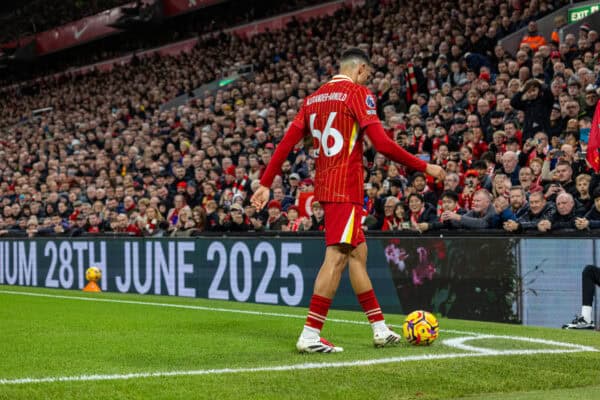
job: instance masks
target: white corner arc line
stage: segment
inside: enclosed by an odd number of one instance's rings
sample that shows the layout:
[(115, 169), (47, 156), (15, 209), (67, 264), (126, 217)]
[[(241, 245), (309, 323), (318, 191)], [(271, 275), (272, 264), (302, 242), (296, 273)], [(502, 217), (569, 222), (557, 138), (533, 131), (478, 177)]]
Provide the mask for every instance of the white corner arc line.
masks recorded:
[(68, 382), (80, 382), (135, 379), (146, 378), (154, 378), (184, 376), (216, 375), (242, 373), (271, 372), (277, 372), (299, 370), (309, 370), (331, 368), (342, 368), (370, 366), (391, 363), (396, 363), (414, 361), (440, 360), (447, 359), (493, 356), (518, 355), (551, 354), (572, 353), (582, 351), (575, 349), (548, 349), (546, 350), (524, 350), (492, 351), (485, 353), (456, 353), (383, 358), (377, 359), (337, 362), (309, 363), (251, 368), (237, 368), (167, 371), (131, 373), (127, 374), (114, 374), (67, 376), (62, 376), (35, 378), (0, 379), (0, 385), (13, 385)]
[[(597, 352), (598, 350), (592, 347), (564, 342), (542, 339), (516, 336), (496, 335), (481, 335), (474, 337), (461, 337), (442, 340), (442, 343), (450, 347), (470, 352), (475, 352), (485, 354), (502, 354), (515, 350), (497, 350), (464, 344), (468, 341), (486, 339), (501, 339), (526, 342), (558, 347), (562, 347), (564, 349), (542, 349), (549, 353), (557, 351), (562, 352)], [(532, 351), (524, 349), (520, 351)]]

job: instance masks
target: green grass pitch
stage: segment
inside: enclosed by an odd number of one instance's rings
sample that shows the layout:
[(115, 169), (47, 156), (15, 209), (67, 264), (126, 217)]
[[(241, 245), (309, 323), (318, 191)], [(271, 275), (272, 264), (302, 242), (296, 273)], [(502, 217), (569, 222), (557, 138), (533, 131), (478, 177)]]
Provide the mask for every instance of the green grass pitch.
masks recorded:
[[(305, 309), (157, 296), (122, 295), (111, 293), (89, 294), (80, 292), (0, 286), (0, 399), (362, 399), (539, 399), (600, 398), (600, 332), (577, 332), (512, 325), (441, 319), (441, 336), (431, 347), (415, 347), (405, 343), (393, 348), (374, 349), (370, 329), (361, 313), (332, 310), (322, 335), (345, 349), (344, 353), (300, 355), (295, 352), (295, 341), (304, 321)], [(399, 327), (404, 316), (387, 314), (387, 322)]]

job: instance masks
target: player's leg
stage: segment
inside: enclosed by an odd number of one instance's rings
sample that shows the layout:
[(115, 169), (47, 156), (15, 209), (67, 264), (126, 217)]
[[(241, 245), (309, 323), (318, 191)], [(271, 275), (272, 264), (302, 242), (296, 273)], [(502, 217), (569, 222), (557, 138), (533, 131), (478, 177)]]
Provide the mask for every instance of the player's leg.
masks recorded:
[[(315, 282), (314, 292), (309, 305), (309, 310), (306, 322), (297, 344), (297, 349), (302, 352), (336, 352), (344, 350), (327, 342), (325, 344), (320, 337), (320, 332), (324, 323), (333, 298), (338, 288), (342, 273), (347, 266), (350, 253), (352, 251), (357, 219), (360, 215), (356, 209), (356, 205), (348, 203), (322, 203), (325, 216), (325, 239), (327, 247), (324, 260)], [(360, 226), (360, 220), (357, 225)]]
[(365, 313), (372, 327), (374, 336), (374, 345), (378, 347), (399, 343), (401, 339), (400, 335), (390, 330), (385, 323), (385, 319), (380, 307), (367, 271), (366, 263), (368, 250), (367, 249), (366, 242), (362, 241), (350, 254), (349, 263), (349, 273), (352, 286)]
[(309, 306), (309, 310), (303, 330), (297, 343), (297, 349), (301, 352), (339, 352), (344, 350), (340, 347), (337, 347), (320, 337), (320, 333), (325, 321), (334, 296), (337, 290), (342, 274), (348, 263), (348, 258), (352, 248), (348, 245), (338, 244), (327, 247), (324, 261), (320, 269), (315, 282), (314, 291)]
[(595, 327), (592, 316), (592, 307), (595, 291), (595, 286), (600, 284), (600, 268), (592, 265), (587, 265), (582, 272), (582, 308), (581, 315), (576, 317), (571, 323), (563, 325), (563, 329), (594, 329)]

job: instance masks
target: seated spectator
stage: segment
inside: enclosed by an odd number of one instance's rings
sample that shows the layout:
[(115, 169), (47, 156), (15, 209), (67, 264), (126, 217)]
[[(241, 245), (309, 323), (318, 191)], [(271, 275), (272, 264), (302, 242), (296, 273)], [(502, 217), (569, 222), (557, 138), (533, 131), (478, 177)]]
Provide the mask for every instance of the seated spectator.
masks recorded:
[(495, 228), (503, 228), (504, 223), (510, 220), (515, 221), (516, 219), (515, 215), (512, 210), (511, 206), (508, 200), (504, 196), (500, 196), (494, 199), (493, 204), (496, 214), (493, 219), (490, 227)]
[[(110, 225), (112, 232), (119, 233), (126, 233), (137, 236), (142, 236), (141, 230), (135, 222), (135, 218), (131, 219), (124, 213), (119, 213), (114, 221)], [(92, 217), (96, 217), (93, 213), (90, 217), (90, 225), (92, 225)]]
[(398, 227), (395, 212), (396, 207), (401, 201), (397, 198), (392, 196), (388, 196), (385, 200), (384, 207), (384, 211), (382, 221), (380, 222), (381, 230), (386, 231), (397, 230)]
[(428, 187), (425, 175), (421, 172), (417, 172), (412, 175), (411, 189), (411, 193), (415, 193), (420, 194), (423, 198), (425, 202), (435, 207), (437, 203), (437, 197), (435, 193)]
[(423, 231), (445, 229), (451, 229), (452, 227), (450, 218), (449, 220), (450, 213), (455, 213), (461, 215), (465, 215), (466, 210), (460, 208), (459, 201), (459, 195), (453, 191), (444, 191), (441, 196), (441, 207), (438, 213), (438, 218), (434, 221), (430, 223), (425, 223), (418, 225), (422, 232)]
[(495, 215), (496, 215), (494, 207), (492, 204), (492, 196), (486, 189), (481, 189), (474, 193), (472, 209), (462, 216), (456, 212), (446, 211), (442, 214), (442, 220), (449, 220), (453, 227), (468, 229), (487, 229), (491, 227)]
[(515, 217), (517, 217), (513, 219), (518, 219), (522, 216), (527, 212), (528, 205), (525, 191), (523, 189), (521, 186), (514, 186), (510, 188), (509, 197), (511, 210)]
[(554, 214), (554, 218), (550, 222), (550, 229), (555, 230), (575, 229), (575, 223), (576, 219), (583, 216), (583, 211), (580, 207), (576, 209), (576, 205), (572, 195), (566, 192), (562, 192), (556, 196), (556, 209), (558, 211)]
[(287, 212), (288, 224), (282, 227), (283, 232), (284, 231), (296, 232), (300, 230), (299, 229), (304, 219), (308, 219), (304, 217), (300, 217), (298, 208), (296, 205), (292, 205), (288, 208)]
[[(547, 223), (553, 219), (556, 210), (552, 204), (546, 200), (542, 191), (530, 193), (528, 210), (516, 221), (506, 221), (503, 226), (504, 229), (510, 232), (523, 231), (531, 231), (536, 230), (544, 232), (550, 229)], [(548, 222), (541, 223), (543, 221), (547, 221)]]
[(512, 186), (510, 179), (506, 175), (502, 174), (498, 174), (494, 176), (493, 184), (494, 183), (492, 193), (495, 198), (500, 196), (504, 197), (508, 199), (510, 195), (510, 190)]
[(281, 208), (281, 203), (276, 200), (271, 200), (267, 206), (268, 213), (268, 217), (265, 224), (265, 229), (269, 231), (282, 231), (284, 226), (288, 224), (288, 220), (286, 216), (282, 213)]
[(501, 173), (505, 174), (510, 180), (512, 185), (519, 185), (519, 174), (520, 168), (518, 164), (518, 157), (516, 153), (512, 151), (506, 151), (502, 156), (501, 160), (502, 164)]
[(253, 225), (249, 219), (244, 215), (244, 211), (241, 205), (234, 203), (230, 208), (230, 213), (226, 218), (223, 225), (223, 230), (227, 232), (245, 232), (253, 230)]
[(408, 203), (409, 211), (408, 215), (411, 228), (419, 231), (423, 231), (421, 224), (428, 224), (437, 221), (436, 208), (430, 204), (425, 202), (423, 196), (417, 193), (413, 193), (408, 196)]
[(581, 174), (575, 179), (577, 194), (575, 197), (576, 201), (578, 201), (585, 210), (591, 210), (594, 200), (590, 195), (590, 184), (592, 179), (590, 175), (586, 174)]
[[(573, 170), (571, 164), (567, 161), (561, 160), (556, 164), (556, 168), (550, 174), (556, 184), (555, 185), (551, 184), (546, 192), (546, 198), (551, 201), (554, 201), (559, 191), (563, 190), (575, 197), (578, 195), (576, 185), (573, 179)], [(543, 165), (546, 166), (547, 162)]]
[(260, 218), (258, 214), (255, 206), (250, 204), (244, 209), (244, 212), (246, 216), (249, 220), (252, 225), (252, 230), (256, 232), (259, 232), (264, 230), (264, 226), (263, 219)]
[(321, 205), (318, 201), (313, 201), (311, 206), (312, 214), (309, 218), (305, 218), (299, 228), (300, 231), (324, 231), (325, 227), (324, 222), (324, 213), (323, 209)]
[(156, 233), (159, 228), (159, 225), (164, 219), (162, 215), (155, 206), (149, 206), (146, 210), (144, 217), (145, 221), (145, 225), (143, 230), (143, 234), (146, 235), (152, 236)]
[(222, 230), (222, 225), (220, 217), (218, 213), (218, 208), (216, 200), (210, 200), (205, 204), (206, 216), (206, 223), (207, 231), (211, 231), (213, 232)]
[(600, 227), (600, 187), (595, 189), (593, 195), (593, 199), (594, 205), (584, 216), (575, 219), (575, 227), (580, 230), (599, 229)]

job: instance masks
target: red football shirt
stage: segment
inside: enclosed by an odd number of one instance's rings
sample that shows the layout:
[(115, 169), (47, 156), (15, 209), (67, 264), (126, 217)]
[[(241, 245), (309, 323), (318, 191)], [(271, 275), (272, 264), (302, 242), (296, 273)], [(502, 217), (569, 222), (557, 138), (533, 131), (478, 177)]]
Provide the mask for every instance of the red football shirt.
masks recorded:
[(350, 78), (343, 75), (335, 75), (333, 79), (305, 99), (303, 106), (293, 122), (298, 128), (312, 135), (316, 170), (315, 183), (315, 198), (320, 201), (329, 202), (349, 202), (362, 204), (363, 198), (363, 129), (370, 124), (379, 123), (375, 98), (366, 87), (353, 83)]
[[(303, 105), (284, 138), (276, 150), (261, 180), (262, 185), (269, 187), (276, 173), (280, 171), (284, 158), (304, 134), (312, 134), (315, 163), (315, 199), (324, 202), (342, 202), (362, 204), (364, 195), (363, 154), (363, 138), (365, 129), (371, 124), (380, 124), (377, 113), (375, 96), (364, 86), (353, 83), (349, 76), (337, 75), (331, 80), (305, 99)], [(374, 130), (370, 137), (378, 151), (398, 162), (403, 163), (412, 168), (421, 171), (425, 169), (426, 163), (411, 155), (387, 137), (380, 125), (378, 130)]]

